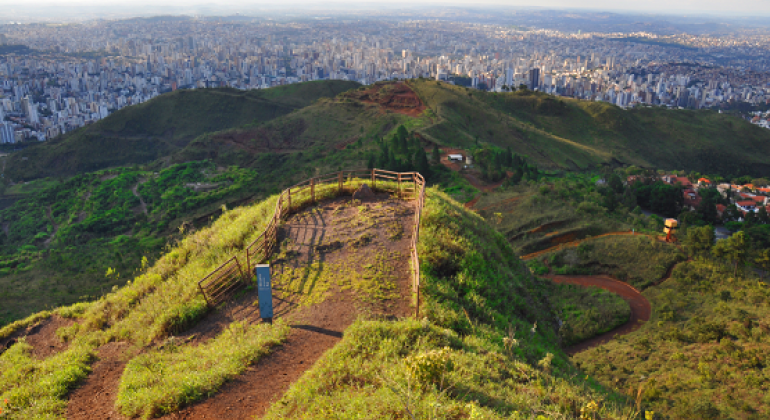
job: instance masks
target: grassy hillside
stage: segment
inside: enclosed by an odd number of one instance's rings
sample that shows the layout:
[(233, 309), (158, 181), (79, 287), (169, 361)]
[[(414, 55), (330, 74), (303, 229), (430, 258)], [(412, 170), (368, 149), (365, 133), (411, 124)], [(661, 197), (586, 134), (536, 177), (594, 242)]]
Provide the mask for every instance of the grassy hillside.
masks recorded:
[(145, 103), (124, 108), (96, 123), (54, 140), (28, 148), (9, 157), (5, 169), (5, 178), (18, 181), (50, 176), (61, 177), (116, 166), (146, 163), (166, 156), (182, 148), (192, 139), (202, 134), (253, 123), (267, 121), (314, 103), (318, 98), (335, 97), (338, 93), (357, 87), (358, 83), (339, 81), (323, 81), (289, 85), (263, 90), (240, 91), (233, 89), (210, 89), (180, 90), (159, 96)]
[[(23, 197), (0, 213), (4, 233), (0, 235), (0, 326), (48, 307), (71, 304), (79, 300), (95, 298), (126, 282), (142, 264), (143, 259), (154, 261), (164, 245), (179, 234), (179, 227), (190, 230), (208, 222), (211, 215), (219, 214), (223, 203), (237, 202), (254, 194), (259, 189), (254, 184), (256, 172), (237, 168), (217, 168), (212, 162), (189, 162), (166, 168), (156, 173), (132, 168), (119, 168), (76, 176), (60, 183), (44, 179), (14, 186)], [(195, 190), (198, 183), (205, 185), (206, 190)], [(106, 277), (109, 268), (114, 272)]]
[(770, 399), (767, 394), (770, 341), (770, 288), (748, 270), (734, 277), (731, 265), (699, 255), (694, 261), (681, 263), (674, 269), (672, 278), (643, 292), (653, 307), (652, 318), (635, 333), (577, 355), (573, 359), (585, 372), (616, 388), (623, 389), (642, 389), (642, 395), (650, 409), (674, 419), (761, 419), (770, 416)]
[[(374, 321), (363, 318), (344, 334), (343, 341), (302, 378), (268, 414), (268, 418), (339, 418), (341, 413), (370, 413), (368, 418), (437, 413), (441, 419), (462, 416), (477, 418), (529, 418), (531, 413), (575, 419), (585, 412), (610, 419), (633, 419), (634, 408), (608, 396), (576, 373), (557, 345), (556, 320), (545, 298), (548, 284), (532, 277), (501, 236), (480, 218), (438, 191), (428, 192), (420, 245), (425, 320)], [(284, 324), (249, 327), (236, 322), (202, 345), (164, 340), (172, 334), (183, 334), (206, 317), (205, 303), (197, 291), (197, 279), (256, 236), (273, 213), (274, 197), (259, 204), (237, 208), (222, 215), (212, 226), (189, 235), (128, 284), (94, 302), (56, 310), (55, 315), (79, 320), (56, 333), (70, 344), (65, 350), (40, 360), (32, 356), (32, 348), (22, 340), (0, 356), (0, 396), (5, 412), (16, 418), (54, 418), (64, 413), (68, 391), (89, 374), (99, 347), (116, 340), (133, 346), (132, 374), (122, 382), (118, 404), (124, 412), (156, 414), (215, 392), (221, 382), (268, 353), (268, 348), (282, 341), (288, 332)], [(0, 329), (0, 339), (53, 314), (49, 311)], [(143, 407), (131, 407), (134, 395), (157, 399), (158, 391), (164, 394), (157, 411)], [(205, 362), (192, 369), (186, 368), (190, 356)], [(148, 370), (162, 369), (171, 376), (148, 375)]]
[(429, 193), (424, 213), (420, 245), (425, 317), (422, 321), (409, 319), (390, 322), (361, 319), (347, 330), (342, 342), (326, 355), (270, 409), (265, 418), (329, 419), (336, 418), (461, 418), (484, 419), (572, 418), (636, 418), (633, 408), (624, 406), (589, 386), (583, 377), (576, 379), (572, 367), (556, 344), (554, 317), (545, 298), (550, 286), (530, 275), (503, 238), (481, 219), (441, 193), (433, 189)]
[(536, 92), (493, 93), (477, 91), (433, 81), (417, 80), (409, 83), (435, 114), (434, 124), (420, 131), (441, 144), (466, 147), (478, 141), (508, 147), (545, 167), (581, 168), (600, 163), (619, 163), (666, 169), (676, 168), (711, 173), (762, 175), (770, 172), (770, 132), (733, 117), (710, 111), (671, 110), (658, 108), (644, 108), (625, 111), (611, 104), (559, 98)]
[[(290, 114), (273, 120), (200, 136), (172, 157), (174, 161), (181, 162), (190, 160), (211, 159), (221, 164), (258, 167), (260, 162), (268, 158), (276, 164), (293, 159), (320, 167), (326, 166), (324, 160), (332, 164), (336, 156), (342, 156), (359, 149), (371, 149), (375, 138), (383, 137), (395, 130), (398, 125), (403, 124), (407, 126), (419, 125), (420, 121), (395, 113), (383, 113), (381, 108), (375, 105), (351, 101), (344, 98), (321, 99), (314, 104)], [(355, 153), (361, 162), (365, 162), (366, 154)], [(296, 163), (287, 165), (288, 169), (295, 168)]]
[(221, 159), (222, 163), (249, 164), (265, 153), (286, 154), (316, 146), (323, 151), (379, 135), (398, 124), (404, 123), (430, 141), (446, 146), (469, 147), (484, 143), (509, 148), (542, 167), (570, 169), (586, 168), (599, 164), (631, 164), (646, 167), (738, 175), (742, 174), (761, 175), (770, 173), (770, 132), (733, 117), (709, 111), (670, 110), (657, 108), (623, 110), (611, 104), (559, 98), (535, 92), (494, 93), (478, 91), (428, 80), (414, 80), (407, 82), (428, 109), (421, 113), (404, 111), (367, 100), (367, 95), (338, 95), (359, 85), (351, 82), (330, 81), (305, 83), (247, 92), (228, 89), (183, 90), (164, 95), (146, 103), (126, 108), (95, 124), (56, 140), (28, 148), (8, 158), (5, 174), (7, 179), (20, 180), (51, 176), (67, 176), (112, 166), (150, 162), (173, 154), (175, 162), (206, 159)]

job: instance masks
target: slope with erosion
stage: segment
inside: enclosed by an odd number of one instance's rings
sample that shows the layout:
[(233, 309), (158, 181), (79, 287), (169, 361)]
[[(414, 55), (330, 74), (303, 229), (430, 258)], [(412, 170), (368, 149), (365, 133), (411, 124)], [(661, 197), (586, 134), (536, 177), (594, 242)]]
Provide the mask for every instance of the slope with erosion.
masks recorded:
[[(531, 276), (503, 238), (477, 216), (436, 190), (428, 191), (419, 249), (423, 280), (423, 320), (378, 318), (375, 314), (359, 318), (344, 333), (341, 340), (312, 366), (266, 414), (267, 418), (338, 418), (340, 413), (370, 413), (371, 417), (431, 413), (438, 409), (450, 416), (486, 415), (490, 418), (517, 418), (516, 411), (528, 417), (533, 413), (578, 418), (583, 410), (593, 410), (604, 418), (624, 418), (619, 401), (577, 378), (558, 345), (554, 330), (556, 320), (544, 298), (544, 284)], [(60, 415), (67, 409), (66, 399), (79, 380), (87, 379), (96, 357), (109, 347), (124, 346), (121, 357), (130, 358), (116, 404), (126, 413), (163, 413), (208, 394), (226, 380), (238, 381), (250, 375), (232, 376), (260, 358), (257, 368), (283, 353), (277, 345), (292, 334), (289, 323), (298, 323), (294, 331), (335, 332), (339, 321), (313, 313), (314, 304), (350, 305), (335, 301), (340, 292), (378, 291), (359, 295), (362, 306), (404, 316), (404, 298), (391, 295), (402, 287), (388, 278), (397, 258), (384, 252), (362, 251), (362, 268), (373, 272), (351, 281), (337, 274), (352, 266), (333, 268), (350, 260), (335, 258), (303, 267), (302, 261), (312, 248), (323, 259), (322, 253), (402, 240), (389, 236), (398, 233), (385, 223), (387, 236), (360, 240), (372, 228), (344, 229), (344, 237), (314, 236), (322, 245), (311, 247), (301, 239), (313, 236), (315, 223), (357, 223), (375, 219), (377, 210), (390, 214), (386, 204), (335, 207), (335, 202), (307, 211), (286, 225), (281, 258), (285, 268), (277, 271), (276, 305), (288, 321), (256, 325), (248, 291), (240, 297), (243, 307), (207, 314), (203, 300), (197, 293), (196, 281), (227, 256), (253, 239), (272, 215), (275, 199), (225, 212), (212, 226), (189, 235), (133, 282), (95, 302), (60, 310), (59, 314), (76, 320), (56, 333), (67, 342), (67, 348), (39, 361), (30, 357), (31, 348), (21, 340), (0, 356), (0, 364), (15, 367), (1, 370), (0, 400), (9, 399), (8, 412), (26, 417)], [(224, 399), (233, 412), (249, 405), (243, 398)], [(293, 307), (310, 318), (292, 319), (283, 310)], [(0, 331), (5, 337), (34, 320)], [(196, 407), (217, 407), (216, 396)], [(205, 327), (211, 317), (220, 319), (218, 326)], [(225, 384), (222, 396), (238, 391)], [(114, 394), (88, 401), (110, 401)], [(332, 322), (300, 328), (309, 322)], [(16, 376), (20, 368), (34, 374)], [(301, 360), (281, 359), (297, 365)], [(132, 358), (138, 348), (145, 352)]]
[(33, 179), (49, 176), (60, 177), (117, 166), (147, 163), (165, 157), (182, 148), (194, 138), (202, 134), (270, 120), (311, 104), (320, 98), (334, 97), (340, 93), (359, 86), (356, 82), (332, 81), (321, 81), (284, 86), (262, 90), (241, 91), (233, 89), (208, 89), (180, 90), (162, 95), (144, 103), (123, 108), (104, 119), (54, 140), (27, 148), (8, 157), (4, 177), (16, 181)]
[(546, 185), (529, 185), (523, 183), (517, 186), (509, 187), (497, 192), (481, 196), (472, 208), (491, 221), (500, 232), (505, 235), (516, 251), (524, 255), (542, 251), (584, 238), (622, 230), (630, 232), (631, 228), (626, 222), (616, 217), (608, 217), (594, 210), (586, 211), (565, 199)]

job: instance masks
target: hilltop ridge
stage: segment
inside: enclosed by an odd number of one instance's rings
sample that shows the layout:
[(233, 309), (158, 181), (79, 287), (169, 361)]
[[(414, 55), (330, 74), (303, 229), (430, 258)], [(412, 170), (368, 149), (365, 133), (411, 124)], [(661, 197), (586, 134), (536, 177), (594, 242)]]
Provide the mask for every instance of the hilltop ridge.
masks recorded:
[(17, 182), (44, 177), (66, 177), (116, 166), (143, 164), (167, 157), (185, 146), (193, 139), (203, 134), (239, 126), (267, 121), (310, 105), (320, 98), (333, 97), (342, 92), (360, 85), (356, 82), (324, 81), (289, 85), (263, 90), (242, 91), (230, 88), (202, 89), (184, 89), (161, 95), (147, 102), (124, 108), (93, 124), (44, 143), (36, 144), (10, 156), (7, 160), (4, 176)]
[[(429, 80), (414, 79), (407, 82), (381, 83), (367, 89), (353, 82), (320, 81), (247, 92), (225, 89), (184, 90), (163, 95), (146, 103), (124, 109), (95, 124), (48, 143), (36, 145), (8, 157), (4, 175), (15, 182), (49, 176), (63, 177), (113, 166), (212, 159), (219, 163), (252, 166), (266, 153), (285, 158), (316, 145), (323, 156), (357, 142), (365, 142), (384, 135), (401, 123), (432, 143), (461, 148), (485, 144), (511, 149), (542, 167), (554, 169), (584, 169), (598, 165), (631, 165), (756, 176), (770, 171), (770, 131), (731, 116), (710, 111), (676, 110), (648, 107), (624, 110), (612, 104), (561, 98), (526, 90), (509, 93), (484, 92)], [(416, 99), (419, 104), (400, 103)]]

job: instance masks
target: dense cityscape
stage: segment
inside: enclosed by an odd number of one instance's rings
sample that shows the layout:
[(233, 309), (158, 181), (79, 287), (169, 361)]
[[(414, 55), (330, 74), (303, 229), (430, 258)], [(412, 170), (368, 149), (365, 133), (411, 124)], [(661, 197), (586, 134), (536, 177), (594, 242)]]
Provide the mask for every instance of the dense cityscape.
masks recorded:
[(750, 107), (752, 122), (768, 128), (767, 106), (770, 102), (770, 63), (767, 52), (767, 35), (756, 31), (716, 38), (706, 34), (663, 37), (647, 33), (561, 32), (557, 30), (438, 20), (305, 20), (281, 23), (263, 19), (163, 17), (120, 20), (101, 20), (75, 24), (17, 24), (0, 26), (0, 40), (5, 46), (0, 61), (0, 80), (3, 90), (0, 132), (2, 143), (50, 139), (96, 121), (125, 106), (144, 102), (158, 95), (183, 88), (231, 87), (238, 89), (258, 89), (306, 81), (328, 79), (349, 80), (367, 84), (393, 79), (428, 78), (501, 93), (524, 88), (562, 96), (613, 103), (621, 107), (650, 106), (697, 109), (730, 107), (742, 103)]

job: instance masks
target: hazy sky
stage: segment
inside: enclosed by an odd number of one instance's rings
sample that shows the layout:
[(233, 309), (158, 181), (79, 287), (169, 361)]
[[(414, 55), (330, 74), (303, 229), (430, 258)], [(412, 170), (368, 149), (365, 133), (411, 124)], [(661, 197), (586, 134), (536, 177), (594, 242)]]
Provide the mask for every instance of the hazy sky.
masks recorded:
[[(410, 5), (461, 5), (473, 7), (487, 6), (530, 7), (562, 9), (574, 9), (628, 12), (635, 11), (660, 14), (723, 15), (740, 15), (745, 16), (770, 15), (770, 0), (744, 0), (736, 1), (714, 0), (650, 0), (642, 1), (594, 0), (578, 2), (571, 0), (476, 0), (472, 1), (450, 0), (388, 0), (384, 1), (358, 0), (348, 2), (357, 9), (375, 9), (381, 6), (391, 9), (399, 4)], [(134, 10), (148, 12), (146, 5), (151, 9), (160, 9), (179, 8), (179, 14), (200, 7), (205, 7), (211, 10), (232, 10), (236, 8), (247, 10), (284, 8), (290, 5), (306, 4), (307, 8), (315, 10), (323, 9), (330, 2), (305, 0), (259, 1), (232, 0), (222, 1), (192, 0), (164, 0), (160, 2), (152, 2), (145, 0), (126, 1), (121, 0), (0, 0), (0, 20), (24, 10), (26, 13), (38, 11), (42, 16), (51, 12), (47, 7), (54, 9), (70, 6), (81, 6), (119, 9), (123, 12)], [(330, 8), (340, 10), (346, 2), (332, 1)]]

